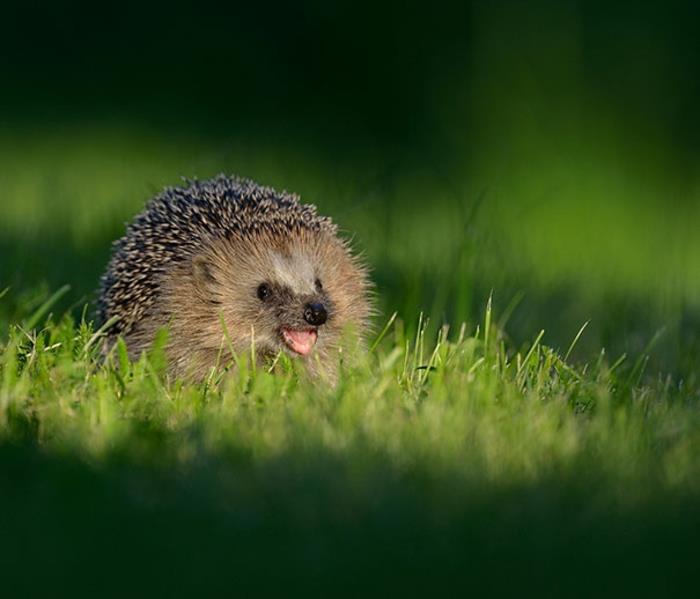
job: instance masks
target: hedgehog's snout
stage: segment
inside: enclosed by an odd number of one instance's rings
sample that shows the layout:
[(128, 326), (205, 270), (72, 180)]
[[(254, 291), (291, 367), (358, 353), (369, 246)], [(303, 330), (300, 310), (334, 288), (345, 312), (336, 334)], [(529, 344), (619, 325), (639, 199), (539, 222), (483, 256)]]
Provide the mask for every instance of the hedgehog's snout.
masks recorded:
[(313, 326), (321, 326), (327, 321), (328, 315), (327, 311), (323, 303), (319, 302), (313, 302), (306, 305), (303, 313), (304, 319), (307, 323)]

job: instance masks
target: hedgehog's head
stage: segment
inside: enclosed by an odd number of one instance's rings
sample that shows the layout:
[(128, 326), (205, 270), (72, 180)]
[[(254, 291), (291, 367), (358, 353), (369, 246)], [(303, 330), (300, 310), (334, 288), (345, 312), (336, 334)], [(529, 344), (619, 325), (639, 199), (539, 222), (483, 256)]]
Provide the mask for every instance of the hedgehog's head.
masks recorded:
[[(281, 351), (312, 362), (317, 355), (323, 363), (340, 349), (345, 335), (355, 333), (363, 336), (371, 310), (366, 271), (351, 254), (346, 244), (335, 236), (334, 231), (295, 229), (282, 235), (263, 231), (215, 242), (192, 260), (190, 273), (193, 286), (191, 305), (179, 308), (190, 314), (199, 313), (194, 328), (179, 337), (192, 340), (191, 352), (205, 348), (213, 352), (231, 341), (236, 352), (246, 352), (254, 345), (257, 355), (273, 356)], [(177, 327), (177, 321), (194, 323), (191, 318), (182, 318), (174, 310), (172, 323)]]

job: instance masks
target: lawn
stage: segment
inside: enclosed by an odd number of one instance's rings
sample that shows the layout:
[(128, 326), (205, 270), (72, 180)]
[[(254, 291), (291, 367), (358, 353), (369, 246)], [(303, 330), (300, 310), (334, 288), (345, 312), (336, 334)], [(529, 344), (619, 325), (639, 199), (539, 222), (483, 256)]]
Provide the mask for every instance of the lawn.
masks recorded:
[[(460, 182), (458, 169), (442, 180), (435, 172), (403, 169), (378, 174), (369, 159), (331, 165), (321, 157), (273, 146), (241, 147), (196, 139), (163, 141), (138, 130), (94, 129), (33, 135), (27, 142), (8, 133), (0, 144), (2, 184), (0, 338), (0, 518), (3, 588), (11, 594), (54, 593), (64, 589), (100, 595), (258, 592), (338, 594), (434, 593), (450, 590), (520, 593), (534, 588), (551, 595), (631, 594), (656, 595), (685, 591), (694, 584), (700, 512), (700, 422), (692, 321), (698, 299), (697, 282), (685, 276), (697, 263), (696, 240), (677, 219), (664, 221), (682, 252), (639, 232), (642, 219), (660, 219), (651, 198), (636, 220), (621, 220), (614, 209), (596, 211), (596, 223), (575, 228), (576, 218), (551, 201), (522, 211), (466, 184), (458, 190), (444, 181)], [(298, 192), (336, 218), (373, 268), (380, 312), (371, 336), (371, 350), (344, 369), (335, 389), (305, 378), (293, 365), (279, 365), (275, 373), (249, 366), (197, 386), (166, 378), (160, 349), (132, 364), (118, 351), (106, 362), (99, 359), (90, 303), (111, 242), (154, 191), (183, 175), (206, 177), (220, 171), (241, 173)], [(589, 253), (588, 225), (602, 237)], [(527, 197), (529, 187), (516, 178), (509, 183)], [(620, 188), (613, 188), (621, 210), (627, 200)], [(629, 249), (616, 254), (612, 243)]]
[[(98, 12), (84, 2), (3, 3), (0, 58), (0, 596), (14, 596), (417, 595), (664, 596), (696, 593), (700, 528), (700, 115), (698, 2), (502, 0), (421, 4), (383, 2), (149, 3), (124, 1)], [(240, 368), (196, 385), (165, 376), (162, 340), (132, 364), (121, 346), (105, 361), (93, 316), (96, 289), (114, 241), (151, 196), (184, 177), (205, 179), (219, 173), (235, 174), (298, 193), (334, 219), (370, 267), (378, 309), (365, 353), (344, 363), (336, 386), (308, 379), (295, 362), (279, 361), (272, 372), (239, 355)]]

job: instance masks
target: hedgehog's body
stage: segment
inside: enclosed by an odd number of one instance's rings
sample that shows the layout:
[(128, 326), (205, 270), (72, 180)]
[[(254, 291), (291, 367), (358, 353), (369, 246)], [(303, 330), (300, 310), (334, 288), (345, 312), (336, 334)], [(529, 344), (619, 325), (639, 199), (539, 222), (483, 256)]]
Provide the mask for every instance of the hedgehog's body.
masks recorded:
[(125, 236), (115, 244), (114, 254), (102, 280), (98, 310), (101, 323), (117, 320), (109, 329), (109, 344), (122, 335), (133, 358), (149, 347), (159, 329), (169, 328), (167, 352), (171, 374), (202, 378), (218, 364), (226, 364), (231, 352), (246, 352), (254, 345), (257, 356), (272, 356), (282, 351), (331, 368), (346, 328), (360, 334), (365, 330), (369, 313), (368, 282), (364, 269), (350, 253), (346, 243), (338, 238), (335, 225), (328, 218), (317, 216), (315, 206), (300, 204), (296, 196), (259, 186), (251, 181), (220, 176), (208, 182), (191, 182), (185, 187), (168, 189), (153, 199), (129, 227)]

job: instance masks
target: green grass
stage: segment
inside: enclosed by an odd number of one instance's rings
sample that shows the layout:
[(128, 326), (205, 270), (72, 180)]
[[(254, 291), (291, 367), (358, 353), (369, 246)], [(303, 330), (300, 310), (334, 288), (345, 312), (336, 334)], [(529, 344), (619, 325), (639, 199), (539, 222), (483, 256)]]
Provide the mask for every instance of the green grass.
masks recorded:
[(180, 594), (206, 591), (340, 593), (454, 590), (519, 592), (536, 584), (552, 593), (583, 594), (620, 591), (648, 594), (678, 592), (695, 579), (695, 533), (700, 522), (700, 418), (696, 400), (667, 380), (641, 385), (643, 362), (609, 364), (604, 356), (578, 367), (536, 339), (521, 352), (514, 351), (494, 325), (490, 308), (480, 328), (440, 334), (435, 344), (423, 337), (407, 338), (401, 320), (391, 324), (373, 350), (343, 371), (336, 389), (308, 380), (289, 365), (273, 373), (243, 364), (239, 372), (195, 387), (166, 379), (158, 348), (132, 365), (121, 350), (104, 363), (97, 357), (94, 331), (82, 321), (27, 316), (34, 329), (14, 324), (0, 349), (0, 520), (2, 530), (3, 587), (11, 592), (54, 591), (66, 584), (76, 592), (119, 595), (138, 585), (139, 591)]
[[(282, 596), (670, 596), (696, 594), (700, 505), (700, 167), (699, 4), (541, 0), (443, 3), (425, 10), (425, 5), (350, 2), (236, 3), (214, 9), (203, 3), (124, 3), (99, 21), (77, 3), (3, 3), (0, 59), (0, 596)], [(95, 289), (114, 240), (150, 196), (184, 176), (206, 178), (223, 171), (298, 192), (336, 220), (371, 266), (380, 311), (370, 351), (345, 367), (336, 388), (323, 387), (281, 362), (274, 373), (249, 367), (198, 387), (166, 379), (159, 349), (132, 365), (119, 351), (106, 363), (96, 354), (101, 339), (90, 322)]]
[[(522, 593), (535, 588), (552, 595), (667, 594), (693, 588), (700, 509), (700, 424), (697, 371), (698, 241), (689, 228), (694, 208), (668, 216), (659, 191), (675, 178), (669, 170), (650, 173), (654, 186), (633, 185), (608, 163), (581, 162), (578, 172), (565, 162), (505, 174), (496, 166), (482, 177), (501, 182), (496, 190), (478, 180), (476, 167), (457, 164), (446, 170), (405, 162), (385, 173), (372, 155), (327, 157), (279, 143), (239, 145), (193, 137), (172, 139), (124, 127), (118, 131), (98, 128), (0, 138), (0, 566), (7, 594), (72, 592), (96, 595), (262, 592), (335, 594), (433, 593), (448, 590)], [(337, 219), (372, 265), (380, 302), (377, 343), (329, 389), (284, 364), (274, 373), (248, 367), (197, 387), (166, 379), (159, 350), (132, 364), (119, 353), (102, 363), (88, 305), (114, 239), (152, 193), (182, 175), (206, 177), (220, 171), (239, 173), (297, 191)], [(571, 175), (586, 171), (586, 187), (567, 186)], [(558, 194), (541, 195), (556, 180)]]

